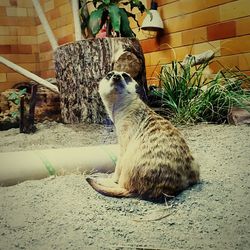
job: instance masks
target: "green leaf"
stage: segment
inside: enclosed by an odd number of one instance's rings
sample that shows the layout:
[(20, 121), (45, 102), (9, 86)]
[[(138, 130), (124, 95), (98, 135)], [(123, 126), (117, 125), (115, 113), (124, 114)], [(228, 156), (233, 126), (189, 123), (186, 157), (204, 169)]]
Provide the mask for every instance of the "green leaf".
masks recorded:
[(110, 4), (110, 0), (103, 0), (103, 3), (107, 5), (109, 5)]
[(21, 96), (22, 96), (26, 93), (27, 89), (25, 88), (21, 90), (20, 90), (17, 92), (11, 92), (13, 93), (9, 94), (8, 99), (9, 100), (16, 104), (17, 105), (21, 104), (20, 103), (20, 100)]
[(130, 24), (128, 18), (127, 11), (126, 13), (125, 9), (120, 9), (121, 23), (121, 36), (126, 37), (134, 37), (135, 35), (131, 28), (130, 29)]
[(111, 21), (111, 24), (113, 28), (115, 31), (120, 33), (121, 19), (120, 8), (119, 8), (115, 5), (110, 5), (108, 9)]
[(15, 92), (13, 92), (9, 95), (8, 100), (9, 100), (13, 101), (19, 97), (17, 93)]
[(11, 113), (11, 117), (13, 118), (17, 118), (18, 117), (18, 113), (19, 112), (15, 111)]
[(94, 11), (90, 14), (89, 23), (89, 27), (91, 31), (94, 34), (92, 35), (96, 35), (100, 30), (101, 28), (102, 17), (104, 10), (104, 8), (98, 8), (98, 9)]
[(147, 10), (142, 2), (138, 0), (132, 0), (130, 1), (122, 4), (124, 5), (128, 5), (129, 3), (131, 11), (134, 9), (132, 8), (138, 8), (141, 13), (145, 12), (143, 11), (147, 11)]
[(26, 93), (27, 89), (25, 88), (19, 91), (19, 96), (21, 96)]

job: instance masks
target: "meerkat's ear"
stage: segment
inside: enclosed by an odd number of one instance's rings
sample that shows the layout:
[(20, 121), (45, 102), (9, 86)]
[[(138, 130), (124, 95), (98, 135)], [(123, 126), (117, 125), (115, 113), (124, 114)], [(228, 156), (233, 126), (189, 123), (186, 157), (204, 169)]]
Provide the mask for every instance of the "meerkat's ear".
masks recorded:
[(110, 71), (105, 77), (106, 80), (110, 80), (110, 78), (114, 75), (114, 71)]
[(133, 82), (133, 79), (128, 73), (124, 72), (123, 71), (122, 76), (124, 79), (126, 83), (127, 84), (129, 84), (132, 80)]
[(138, 94), (140, 94), (140, 90), (141, 91), (138, 83), (136, 81), (135, 83), (135, 92)]

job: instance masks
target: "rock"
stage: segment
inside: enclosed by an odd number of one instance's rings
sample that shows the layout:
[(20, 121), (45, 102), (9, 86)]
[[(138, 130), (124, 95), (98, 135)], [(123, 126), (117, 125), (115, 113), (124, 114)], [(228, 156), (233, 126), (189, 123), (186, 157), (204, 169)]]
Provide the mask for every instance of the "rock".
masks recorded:
[[(228, 123), (230, 124), (237, 125), (246, 124), (250, 124), (250, 112), (249, 112), (245, 109), (238, 108), (236, 107), (232, 107), (229, 112), (228, 117)], [(250, 109), (250, 106), (247, 107)]]

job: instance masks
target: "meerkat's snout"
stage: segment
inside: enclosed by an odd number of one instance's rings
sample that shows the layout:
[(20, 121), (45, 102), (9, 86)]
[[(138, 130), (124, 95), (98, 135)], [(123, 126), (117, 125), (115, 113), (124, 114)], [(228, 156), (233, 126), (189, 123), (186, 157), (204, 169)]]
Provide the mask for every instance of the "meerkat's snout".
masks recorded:
[(108, 73), (105, 78), (106, 79), (110, 82), (110, 84), (114, 86), (119, 84), (120, 85), (124, 87), (126, 86), (124, 85), (129, 84), (126, 81), (127, 77), (130, 77), (127, 73), (121, 72), (112, 71)]
[(112, 77), (113, 82), (117, 82), (121, 81), (121, 75), (119, 74), (114, 74)]

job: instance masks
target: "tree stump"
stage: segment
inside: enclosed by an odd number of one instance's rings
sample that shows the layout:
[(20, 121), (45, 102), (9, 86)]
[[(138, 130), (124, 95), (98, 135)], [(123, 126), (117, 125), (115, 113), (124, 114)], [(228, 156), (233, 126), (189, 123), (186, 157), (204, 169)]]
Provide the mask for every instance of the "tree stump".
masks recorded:
[(139, 41), (135, 38), (100, 38), (98, 39), (91, 39), (83, 40), (61, 46), (55, 51), (55, 61), (56, 77), (60, 91), (61, 103), (61, 113), (63, 122), (68, 123), (78, 123), (82, 122), (93, 123), (105, 123), (108, 117), (98, 93), (98, 87), (99, 81), (111, 70), (124, 71), (131, 74), (134, 79), (139, 83), (139, 95), (144, 100), (146, 99), (147, 91), (144, 56)]

